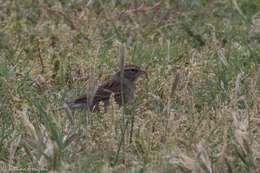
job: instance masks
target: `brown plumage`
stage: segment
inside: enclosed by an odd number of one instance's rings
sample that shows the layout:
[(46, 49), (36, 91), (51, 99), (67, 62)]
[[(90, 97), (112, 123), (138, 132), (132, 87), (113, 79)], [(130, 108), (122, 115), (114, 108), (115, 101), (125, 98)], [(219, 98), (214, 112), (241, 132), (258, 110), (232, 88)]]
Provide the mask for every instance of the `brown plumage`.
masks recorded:
[[(124, 66), (123, 78), (121, 80), (121, 71), (117, 72), (112, 78), (112, 79), (98, 87), (98, 88), (93, 99), (92, 104), (90, 104), (90, 110), (93, 111), (99, 111), (99, 102), (103, 102), (104, 104), (104, 111), (106, 112), (109, 105), (109, 100), (112, 93), (114, 93), (114, 95), (116, 103), (120, 105), (120, 107), (123, 103), (127, 104), (130, 100), (134, 98), (135, 88), (135, 82), (139, 76), (145, 74), (147, 78), (148, 77), (146, 72), (141, 69), (137, 66), (133, 64), (129, 64)], [(72, 109), (77, 108), (88, 107), (88, 99), (86, 95), (85, 95), (67, 104)], [(123, 96), (122, 98), (122, 94), (123, 92)]]

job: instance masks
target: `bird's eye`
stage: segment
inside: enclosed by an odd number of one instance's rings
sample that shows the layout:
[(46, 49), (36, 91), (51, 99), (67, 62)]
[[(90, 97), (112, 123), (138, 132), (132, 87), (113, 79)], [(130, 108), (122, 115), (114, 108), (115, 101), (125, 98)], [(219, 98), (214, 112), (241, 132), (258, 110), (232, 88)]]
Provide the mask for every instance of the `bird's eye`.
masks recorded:
[(131, 69), (132, 72), (136, 72), (138, 70), (134, 69)]

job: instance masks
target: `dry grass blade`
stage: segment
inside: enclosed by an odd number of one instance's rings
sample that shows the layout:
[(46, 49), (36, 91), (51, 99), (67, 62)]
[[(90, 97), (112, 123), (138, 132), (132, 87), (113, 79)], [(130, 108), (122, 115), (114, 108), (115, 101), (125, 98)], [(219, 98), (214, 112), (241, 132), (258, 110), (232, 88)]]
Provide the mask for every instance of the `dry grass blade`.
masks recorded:
[(58, 148), (56, 143), (52, 143), (54, 142), (49, 138), (48, 137), (46, 144), (45, 142), (46, 147), (44, 151), (42, 152), (44, 153), (40, 158), (38, 162), (38, 164), (42, 167), (46, 167), (50, 165), (48, 161), (50, 161), (46, 158), (49, 157), (54, 157), (55, 150), (57, 150), (57, 148)]
[(172, 158), (170, 161), (171, 164), (180, 166), (188, 169), (191, 170), (194, 168), (195, 163), (194, 159), (193, 159), (188, 156), (184, 154), (180, 153), (178, 157)]
[(88, 80), (86, 89), (86, 93), (88, 101), (87, 104), (88, 102), (88, 107), (90, 111), (91, 109), (91, 108), (93, 101), (94, 98), (97, 90), (98, 89), (97, 84), (97, 80), (93, 77), (91, 76)]
[(240, 8), (237, 2), (237, 0), (230, 0), (233, 6), (244, 19), (246, 19), (246, 17)]
[(66, 148), (66, 146), (67, 146), (74, 140), (78, 137), (78, 134), (76, 133), (74, 133), (72, 134), (66, 138), (64, 143)]
[[(119, 59), (120, 71), (122, 71), (123, 73), (125, 61), (125, 47), (124, 43), (120, 43), (119, 50)], [(123, 74), (124, 73), (120, 74), (123, 75)]]
[(72, 124), (74, 124), (74, 120), (71, 109), (69, 108), (68, 104), (65, 103), (62, 107), (61, 109), (64, 109), (66, 113), (67, 117)]
[(21, 141), (21, 136), (20, 134), (17, 138), (17, 131), (13, 131), (15, 132), (11, 135), (15, 138), (14, 139), (10, 146), (9, 151), (9, 165), (13, 165), (14, 159), (15, 154), (19, 145)]
[[(121, 98), (123, 106), (124, 109), (124, 103), (123, 82), (124, 71), (125, 55), (125, 45), (122, 43), (120, 43), (119, 52), (119, 59), (121, 75), (120, 77), (121, 79), (121, 87), (120, 85), (121, 93)], [(125, 124), (125, 113), (123, 110), (122, 114), (121, 125), (121, 138), (118, 145), (115, 161), (115, 165), (117, 163), (119, 156), (119, 154), (121, 150), (121, 146), (123, 145), (123, 150), (124, 148), (125, 138), (125, 134), (128, 122), (128, 120)]]
[(235, 127), (236, 125), (235, 136), (236, 140), (245, 153), (249, 152), (248, 151), (246, 146), (250, 143), (249, 137), (248, 134), (249, 134), (248, 129), (248, 121), (246, 120), (242, 121), (238, 121), (238, 120), (235, 113), (233, 111), (232, 115), (234, 120)]
[(179, 73), (176, 73), (174, 80), (172, 84), (171, 93), (171, 99), (174, 95), (175, 91), (176, 91), (180, 76)]
[(195, 167), (195, 172), (199, 172), (197, 173), (203, 172), (208, 173), (212, 173), (211, 164), (211, 162), (208, 155), (206, 150), (205, 149), (202, 145), (203, 144), (198, 144), (197, 147), (198, 153), (196, 163), (197, 163)]
[(124, 105), (124, 99), (123, 94), (124, 96), (123, 90), (124, 92), (123, 87), (123, 80), (124, 72), (125, 56), (125, 45), (122, 43), (120, 43), (119, 52), (119, 60), (121, 75), (120, 73), (121, 83), (121, 97), (123, 105)]
[(237, 76), (237, 78), (235, 84), (235, 90), (234, 88), (235, 92), (236, 97), (238, 93), (239, 93), (241, 81), (241, 76), (242, 78), (243, 73), (239, 73)]
[(250, 29), (249, 35), (251, 38), (255, 37), (259, 37), (260, 35), (260, 11), (259, 11), (253, 16), (252, 17), (252, 23), (253, 25), (251, 27), (251, 31)]
[(25, 105), (23, 111), (19, 112), (22, 114), (23, 122), (25, 126), (26, 127), (28, 132), (29, 132), (30, 136), (32, 136), (37, 143), (40, 141), (35, 129), (33, 125), (29, 120), (28, 116), (26, 115), (27, 111), (27, 109), (28, 109)]

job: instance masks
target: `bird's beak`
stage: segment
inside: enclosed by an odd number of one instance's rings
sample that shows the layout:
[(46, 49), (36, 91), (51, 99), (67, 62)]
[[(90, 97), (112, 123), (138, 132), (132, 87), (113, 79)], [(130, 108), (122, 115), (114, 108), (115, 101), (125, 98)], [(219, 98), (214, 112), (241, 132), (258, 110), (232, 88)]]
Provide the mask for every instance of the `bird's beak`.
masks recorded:
[(149, 79), (148, 74), (146, 71), (141, 70), (141, 72), (140, 73), (145, 75), (146, 79), (148, 80)]

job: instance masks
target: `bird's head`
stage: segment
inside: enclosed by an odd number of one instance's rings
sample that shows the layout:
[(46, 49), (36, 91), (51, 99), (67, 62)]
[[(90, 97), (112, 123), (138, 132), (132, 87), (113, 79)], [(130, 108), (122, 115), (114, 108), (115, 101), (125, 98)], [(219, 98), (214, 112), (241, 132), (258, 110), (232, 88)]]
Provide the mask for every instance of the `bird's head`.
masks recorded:
[[(148, 80), (148, 75), (146, 71), (143, 70), (137, 66), (133, 64), (127, 64), (129, 65), (125, 65), (124, 68), (124, 74), (123, 74), (125, 78), (129, 80), (134, 82), (135, 81), (136, 81), (139, 76), (144, 75), (145, 75)], [(120, 75), (121, 75), (121, 71), (117, 74)]]

